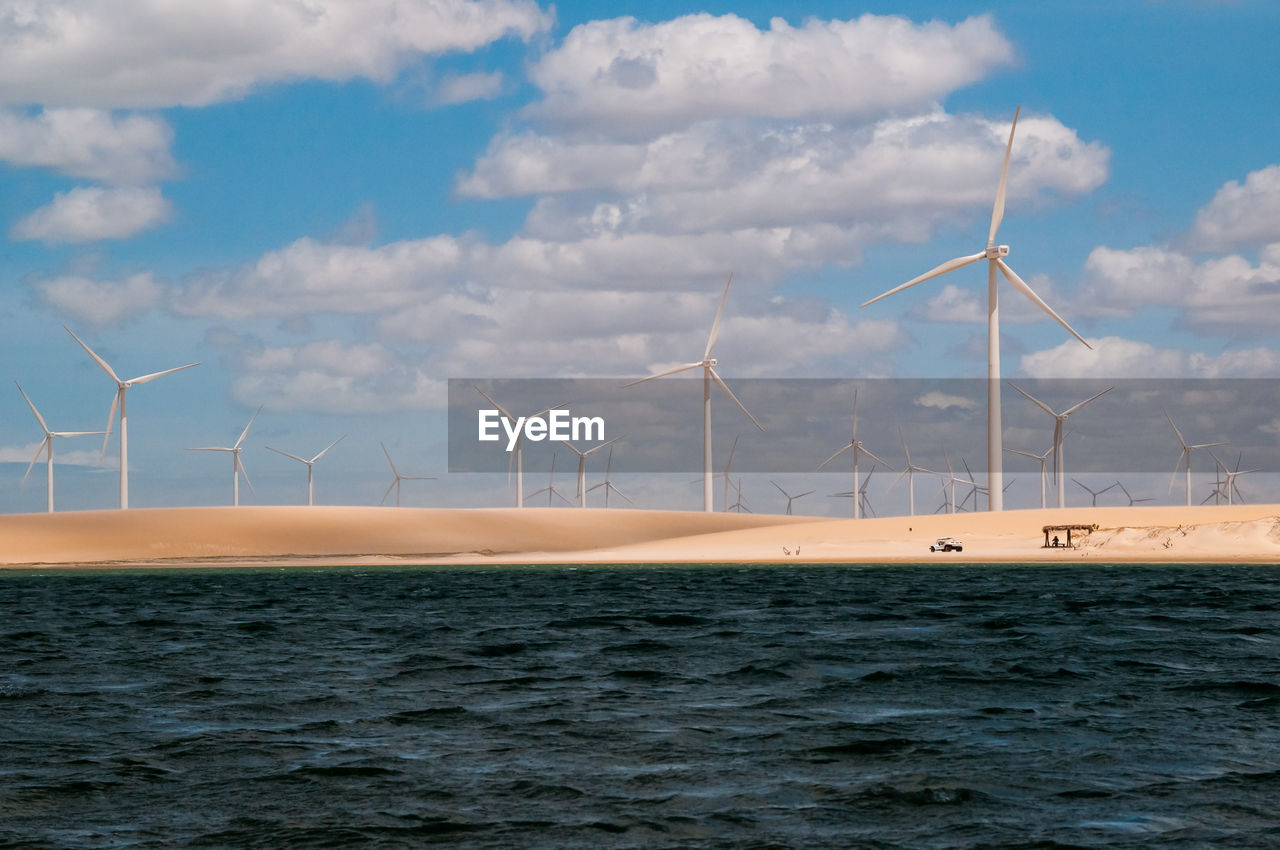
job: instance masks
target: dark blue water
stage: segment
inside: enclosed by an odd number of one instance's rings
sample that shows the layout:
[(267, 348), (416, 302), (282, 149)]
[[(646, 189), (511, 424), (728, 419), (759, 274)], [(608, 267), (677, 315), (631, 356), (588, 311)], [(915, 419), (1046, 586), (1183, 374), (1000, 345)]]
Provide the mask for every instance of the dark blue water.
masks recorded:
[(833, 847), (1280, 847), (1280, 566), (1136, 568), (523, 568), (131, 573), (0, 574), (0, 846), (6, 847)]

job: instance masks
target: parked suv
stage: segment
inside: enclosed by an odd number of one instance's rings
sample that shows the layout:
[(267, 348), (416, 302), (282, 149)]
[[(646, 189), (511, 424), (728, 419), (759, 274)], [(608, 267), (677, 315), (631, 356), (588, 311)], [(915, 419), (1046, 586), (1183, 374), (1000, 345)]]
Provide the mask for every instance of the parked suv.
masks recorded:
[(948, 552), (954, 551), (959, 552), (963, 550), (962, 541), (949, 537), (939, 537), (935, 543), (929, 547), (931, 552), (935, 552), (939, 551)]

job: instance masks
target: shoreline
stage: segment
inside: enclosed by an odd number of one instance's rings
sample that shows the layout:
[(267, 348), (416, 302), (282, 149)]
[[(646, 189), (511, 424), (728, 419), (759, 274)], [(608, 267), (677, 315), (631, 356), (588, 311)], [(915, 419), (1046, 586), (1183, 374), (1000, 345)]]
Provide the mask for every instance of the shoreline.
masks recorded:
[[(0, 516), (0, 570), (229, 568), (233, 567), (611, 564), (910, 564), (931, 565), (1111, 563), (1118, 564), (1280, 563), (1280, 504), (1182, 507), (1152, 506), (1015, 510), (1006, 512), (847, 519), (818, 517), (588, 508), (488, 508), (466, 509), (305, 506), (154, 508)], [(1043, 548), (1043, 525), (1096, 525), (1071, 548)], [(929, 553), (929, 544), (942, 535), (963, 540), (963, 552)]]

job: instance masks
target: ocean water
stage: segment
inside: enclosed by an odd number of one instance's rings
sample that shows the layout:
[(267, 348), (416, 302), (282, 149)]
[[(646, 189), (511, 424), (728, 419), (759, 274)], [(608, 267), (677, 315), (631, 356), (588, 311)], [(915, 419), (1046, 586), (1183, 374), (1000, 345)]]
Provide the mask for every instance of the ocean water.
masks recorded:
[(0, 574), (0, 848), (197, 847), (755, 848), (1280, 847), (1280, 567), (780, 567), (523, 567)]

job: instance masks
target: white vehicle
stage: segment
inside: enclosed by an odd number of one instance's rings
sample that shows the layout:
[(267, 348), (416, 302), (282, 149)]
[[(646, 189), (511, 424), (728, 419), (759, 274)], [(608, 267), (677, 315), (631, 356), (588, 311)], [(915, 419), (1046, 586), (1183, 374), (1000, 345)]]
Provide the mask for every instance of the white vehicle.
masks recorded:
[(954, 551), (959, 552), (963, 550), (963, 546), (962, 541), (949, 537), (939, 537), (935, 543), (929, 547), (931, 552), (935, 552), (939, 551), (948, 552)]

